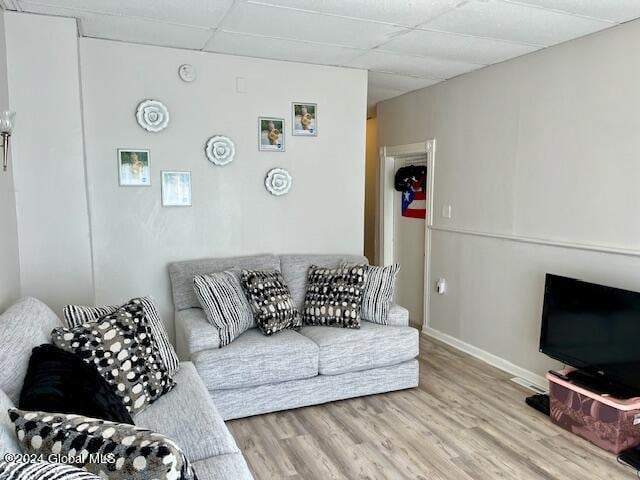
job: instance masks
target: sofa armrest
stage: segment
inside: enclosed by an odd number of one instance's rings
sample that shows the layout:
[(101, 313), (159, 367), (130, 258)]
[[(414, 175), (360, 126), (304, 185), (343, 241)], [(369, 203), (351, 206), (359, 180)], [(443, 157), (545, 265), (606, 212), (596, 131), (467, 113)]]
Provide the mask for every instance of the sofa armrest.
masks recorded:
[(409, 326), (409, 311), (405, 308), (401, 306), (396, 304), (392, 304), (388, 315), (387, 324), (391, 326)]
[(193, 354), (200, 351), (220, 348), (220, 342), (219, 331), (207, 321), (203, 310), (199, 308), (191, 308), (175, 312), (175, 317), (176, 339), (176, 346), (178, 355), (181, 360), (186, 361), (190, 360)]

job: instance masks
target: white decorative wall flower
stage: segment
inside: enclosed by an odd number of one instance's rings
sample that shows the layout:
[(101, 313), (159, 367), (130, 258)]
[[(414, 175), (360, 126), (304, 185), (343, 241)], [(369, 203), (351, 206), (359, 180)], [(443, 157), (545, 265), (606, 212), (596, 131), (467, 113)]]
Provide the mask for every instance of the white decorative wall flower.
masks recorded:
[(292, 186), (292, 178), (287, 170), (280, 168), (274, 168), (268, 172), (265, 181), (265, 185), (268, 191), (275, 196), (279, 196), (287, 194), (290, 190)]
[(205, 149), (206, 156), (210, 161), (216, 165), (223, 166), (228, 164), (234, 160), (235, 152), (235, 146), (232, 140), (225, 136), (218, 135), (210, 138), (207, 142)]
[(139, 125), (144, 129), (150, 132), (155, 133), (162, 131), (169, 125), (169, 113), (166, 106), (158, 100), (144, 100), (138, 105), (136, 113), (136, 118)]

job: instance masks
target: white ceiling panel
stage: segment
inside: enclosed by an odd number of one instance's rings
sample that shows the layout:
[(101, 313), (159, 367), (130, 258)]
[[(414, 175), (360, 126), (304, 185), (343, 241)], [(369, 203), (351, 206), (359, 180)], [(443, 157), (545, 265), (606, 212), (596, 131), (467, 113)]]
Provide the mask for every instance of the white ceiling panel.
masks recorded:
[(369, 88), (377, 88), (393, 90), (404, 92), (411, 91), (427, 87), (439, 82), (440, 80), (427, 79), (418, 77), (414, 77), (370, 71), (368, 77)]
[(132, 16), (163, 21), (171, 23), (216, 28), (233, 3), (233, 0), (187, 0), (133, 0), (40, 0), (34, 1), (16, 0), (25, 10), (30, 11), (30, 5), (40, 5), (41, 7), (66, 8), (96, 13), (103, 13), (121, 16)]
[(392, 36), (406, 30), (395, 26), (379, 23), (357, 20), (334, 16), (321, 15), (295, 10), (250, 3), (240, 3), (235, 6), (222, 24), (222, 30), (244, 33), (249, 33), (284, 38), (339, 45), (358, 48), (371, 48), (387, 40)]
[(539, 47), (491, 39), (439, 32), (420, 30), (413, 30), (406, 34), (397, 36), (379, 48), (382, 50), (405, 54), (429, 56), (479, 64), (490, 64), (499, 62), (535, 51)]
[(516, 0), (516, 3), (530, 4), (550, 9), (588, 16), (620, 23), (640, 17), (640, 1), (636, 0)]
[(428, 21), (455, 7), (455, 5), (460, 3), (460, 0), (264, 0), (264, 2), (255, 2), (289, 7), (325, 13), (372, 20), (410, 26), (414, 26)]
[(482, 67), (482, 65), (468, 63), (431, 57), (423, 57), (403, 55), (381, 51), (373, 50), (354, 60), (350, 65), (356, 67), (365, 68), (376, 71), (399, 74), (409, 76), (418, 76), (433, 79), (447, 79)]
[(88, 37), (108, 39), (115, 39), (128, 42), (168, 46), (191, 49), (201, 49), (212, 35), (213, 30), (199, 27), (190, 27), (128, 17), (104, 15), (82, 12), (71, 15), (68, 9), (58, 8), (54, 9), (47, 7), (45, 12), (41, 6), (24, 0), (21, 4), (28, 8), (28, 11), (36, 13), (48, 13), (61, 16), (76, 16), (81, 21), (81, 33)]
[(332, 46), (284, 39), (279, 39), (222, 31), (218, 31), (208, 43), (204, 50), (214, 52), (291, 61), (331, 65), (345, 65), (365, 51), (336, 46)]
[(458, 8), (446, 13), (423, 26), (432, 29), (544, 46), (556, 44), (612, 26), (604, 21), (589, 19), (524, 5), (505, 2), (501, 0), (490, 0), (486, 1), (470, 0)]

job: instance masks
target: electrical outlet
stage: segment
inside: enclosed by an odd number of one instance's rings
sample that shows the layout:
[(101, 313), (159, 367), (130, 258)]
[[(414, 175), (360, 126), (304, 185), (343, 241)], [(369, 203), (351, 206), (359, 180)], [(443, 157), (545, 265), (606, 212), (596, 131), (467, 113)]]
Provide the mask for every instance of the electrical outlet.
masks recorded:
[(236, 87), (237, 93), (244, 94), (248, 93), (247, 92), (247, 82), (246, 78), (240, 77), (236, 77)]
[(452, 217), (452, 209), (451, 205), (443, 205), (442, 208), (442, 217), (444, 218), (451, 219)]

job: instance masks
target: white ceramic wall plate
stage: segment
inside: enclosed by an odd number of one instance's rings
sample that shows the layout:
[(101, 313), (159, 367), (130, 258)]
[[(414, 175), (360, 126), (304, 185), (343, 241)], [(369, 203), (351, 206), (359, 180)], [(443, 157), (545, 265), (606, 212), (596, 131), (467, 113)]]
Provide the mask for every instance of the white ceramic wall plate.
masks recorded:
[(156, 133), (165, 129), (169, 124), (170, 117), (167, 107), (162, 102), (155, 100), (144, 100), (138, 105), (136, 113), (136, 119), (139, 125), (148, 132)]
[(290, 190), (292, 186), (292, 178), (287, 170), (280, 168), (274, 168), (269, 171), (265, 179), (265, 184), (266, 188), (272, 195), (279, 196), (287, 194)]
[(235, 154), (235, 146), (232, 140), (228, 137), (220, 135), (217, 135), (212, 137), (206, 142), (205, 153), (208, 159), (215, 165), (222, 166), (229, 164), (234, 160)]

